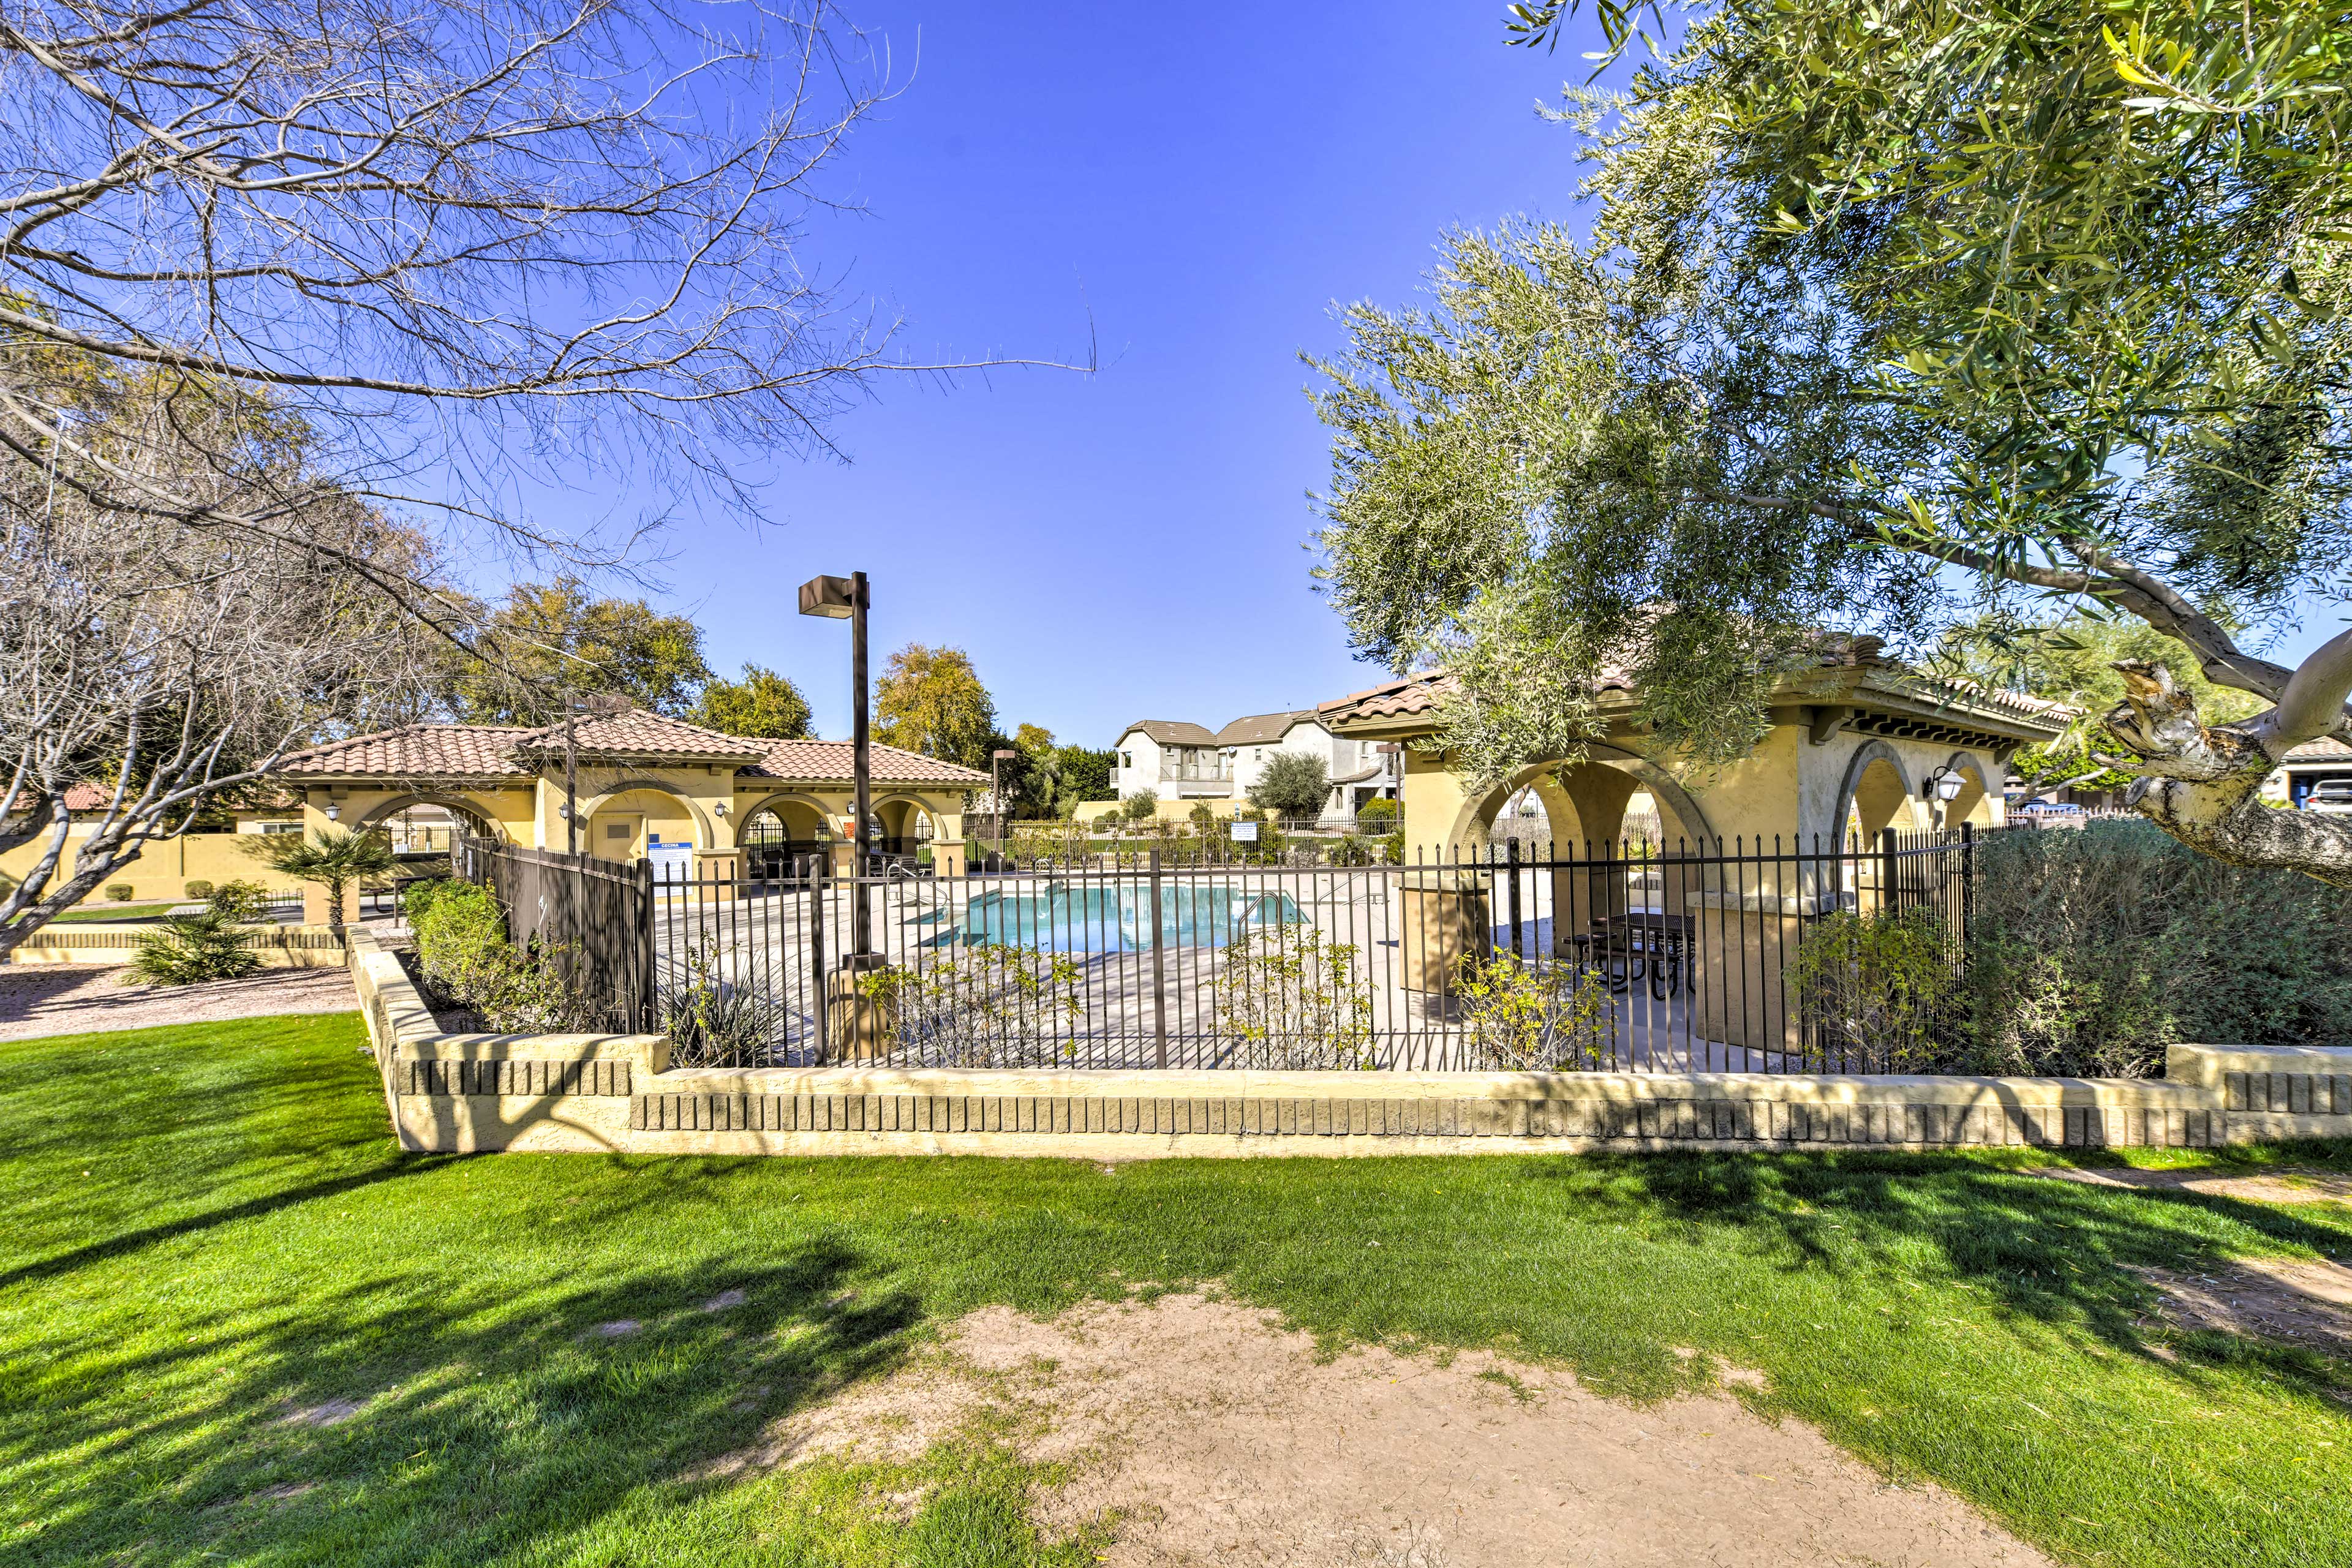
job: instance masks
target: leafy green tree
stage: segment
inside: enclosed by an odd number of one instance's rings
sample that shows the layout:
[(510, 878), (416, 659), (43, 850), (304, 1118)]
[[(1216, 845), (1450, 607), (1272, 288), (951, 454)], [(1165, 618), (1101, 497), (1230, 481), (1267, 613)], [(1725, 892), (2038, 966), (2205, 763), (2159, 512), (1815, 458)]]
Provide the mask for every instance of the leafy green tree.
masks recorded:
[(388, 836), (377, 831), (358, 831), (331, 825), (309, 837), (298, 835), (256, 835), (246, 847), (248, 855), (278, 872), (321, 887), (327, 894), (330, 929), (340, 941), (343, 931), (343, 902), (348, 889), (382, 884), (397, 864)]
[(1321, 758), (1302, 753), (1278, 751), (1267, 763), (1260, 775), (1248, 786), (1247, 795), (1252, 804), (1277, 818), (1310, 817), (1320, 814), (1329, 793), (1327, 764)]
[(801, 689), (791, 679), (756, 664), (745, 664), (741, 682), (713, 677), (704, 685), (700, 700), (690, 717), (695, 723), (730, 734), (760, 738), (800, 739), (811, 736), (812, 711)]
[(911, 643), (890, 655), (876, 697), (876, 737), (882, 742), (986, 772), (996, 736), (994, 704), (963, 649)]
[(505, 663), (469, 662), (457, 677), (452, 705), (465, 721), (478, 723), (546, 724), (562, 716), (567, 701), (602, 692), (620, 692), (643, 708), (675, 717), (687, 717), (711, 673), (703, 658), (701, 629), (688, 617), (658, 613), (644, 601), (593, 597), (582, 580), (566, 576), (546, 584), (519, 584), (485, 621), (479, 638)]
[[(1534, 223), (1452, 239), (1424, 310), (1357, 309), (1319, 405), (1336, 433), (1325, 570), (1359, 647), (1398, 663), (1443, 658), (1460, 676), (1444, 737), (1490, 773), (1571, 753), (1595, 734), (1594, 671), (1625, 668), (1657, 741), (1700, 760), (1740, 755), (1763, 731), (1766, 695), (1822, 628), (1882, 630), (1916, 649), (1951, 618), (1938, 569), (1971, 575), (1987, 610), (2049, 619), (2076, 606), (2133, 616), (2185, 645), (2208, 679), (2270, 704), (2254, 718), (2212, 725), (2166, 668), (2126, 658), (2100, 752), (2136, 777), (2129, 799), (2187, 844), (2221, 858), (2352, 880), (2352, 821), (2264, 808), (2256, 792), (2285, 750), (2329, 731), (2351, 738), (2352, 632), (2288, 670), (2245, 649), (2231, 628), (2277, 626), (2305, 595), (2349, 600), (2345, 364), (2351, 356), (2350, 16), (2316, 3), (2117, 10), (2096, 0), (1909, 0), (1867, 8), (1831, 0), (1721, 0), (1665, 44), (1622, 100), (1575, 92), (1564, 115), (1591, 137), (1591, 234)], [(1573, 1), (1515, 12), (1523, 39), (1556, 41)], [(1633, 8), (1603, 11), (1618, 47)]]
[(1066, 816), (1081, 803), (1116, 798), (1113, 778), (1117, 761), (1117, 752), (1068, 744), (1057, 748), (1055, 769), (1056, 784), (1055, 813)]

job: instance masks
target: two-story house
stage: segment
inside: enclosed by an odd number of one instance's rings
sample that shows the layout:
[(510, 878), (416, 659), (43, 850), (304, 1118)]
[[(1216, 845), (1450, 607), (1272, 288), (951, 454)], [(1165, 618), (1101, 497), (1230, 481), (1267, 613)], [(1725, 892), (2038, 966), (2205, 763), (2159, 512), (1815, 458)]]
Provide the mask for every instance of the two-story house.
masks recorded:
[(1377, 795), (1395, 798), (1402, 771), (1393, 749), (1334, 734), (1312, 709), (1247, 715), (1214, 731), (1190, 721), (1154, 720), (1129, 724), (1118, 740), (1114, 781), (1120, 801), (1147, 789), (1158, 795), (1161, 814), (1181, 818), (1202, 802), (1239, 805), (1276, 756), (1286, 752), (1315, 756), (1323, 762), (1332, 788), (1322, 815), (1325, 822), (1350, 822), (1361, 803)]

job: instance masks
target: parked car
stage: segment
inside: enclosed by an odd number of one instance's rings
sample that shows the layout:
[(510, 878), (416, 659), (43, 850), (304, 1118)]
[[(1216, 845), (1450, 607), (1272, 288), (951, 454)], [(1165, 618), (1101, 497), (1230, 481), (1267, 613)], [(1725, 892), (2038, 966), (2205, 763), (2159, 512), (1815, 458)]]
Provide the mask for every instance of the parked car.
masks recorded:
[(2316, 784), (2305, 800), (2303, 809), (2315, 813), (2337, 815), (2352, 815), (2352, 780), (2326, 780)]

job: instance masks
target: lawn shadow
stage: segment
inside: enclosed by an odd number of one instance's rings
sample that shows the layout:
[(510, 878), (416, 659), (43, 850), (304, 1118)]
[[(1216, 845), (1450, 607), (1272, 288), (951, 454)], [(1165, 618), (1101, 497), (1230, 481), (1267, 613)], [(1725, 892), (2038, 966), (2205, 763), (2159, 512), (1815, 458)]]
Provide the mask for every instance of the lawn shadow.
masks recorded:
[(2175, 1335), (2151, 1315), (2155, 1296), (2143, 1269), (2224, 1271), (2239, 1258), (2306, 1250), (2337, 1260), (2352, 1258), (2352, 1213), (2339, 1216), (2182, 1189), (2109, 1187), (2052, 1180), (1994, 1161), (1958, 1154), (1837, 1151), (1814, 1153), (1685, 1153), (1586, 1157), (1588, 1203), (1667, 1214), (1710, 1239), (1730, 1226), (1779, 1268), (1843, 1278), (1937, 1272), (1988, 1293), (2000, 1313), (2093, 1339), (2193, 1378), (2204, 1364), (2258, 1362), (2300, 1391), (2339, 1410), (2352, 1389), (2352, 1365), (2296, 1346), (2216, 1334)]
[(94, 1345), (29, 1346), (103, 1368), (47, 1395), (43, 1458), (28, 1468), (52, 1500), (37, 1527), (11, 1543), (41, 1561), (104, 1563), (144, 1542), (173, 1546), (165, 1554), (397, 1563), (485, 1561), (530, 1542), (542, 1550), (653, 1492), (690, 1492), (695, 1468), (751, 1442), (775, 1418), (897, 1365), (922, 1313), (911, 1296), (856, 1291), (866, 1260), (839, 1242), (815, 1242), (764, 1265), (644, 1269), (620, 1277), (529, 1287), (518, 1297), (489, 1280), (466, 1284), (393, 1273), (281, 1308), (185, 1319), (184, 1342), (109, 1359)]

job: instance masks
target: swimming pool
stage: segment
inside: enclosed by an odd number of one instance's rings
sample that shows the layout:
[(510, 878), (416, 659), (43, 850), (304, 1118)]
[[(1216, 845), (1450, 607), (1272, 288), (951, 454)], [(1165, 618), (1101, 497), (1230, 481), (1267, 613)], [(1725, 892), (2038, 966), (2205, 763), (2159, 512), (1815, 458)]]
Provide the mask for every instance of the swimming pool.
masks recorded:
[[(1154, 945), (1150, 919), (1150, 893), (1148, 885), (1094, 884), (1082, 886), (1055, 885), (1037, 892), (983, 893), (971, 900), (963, 919), (926, 945), (998, 943), (1046, 952), (1098, 953), (1146, 950)], [(1297, 902), (1286, 893), (1188, 884), (1162, 887), (1159, 941), (1168, 946), (1224, 945), (1248, 927), (1305, 924), (1307, 920)]]

